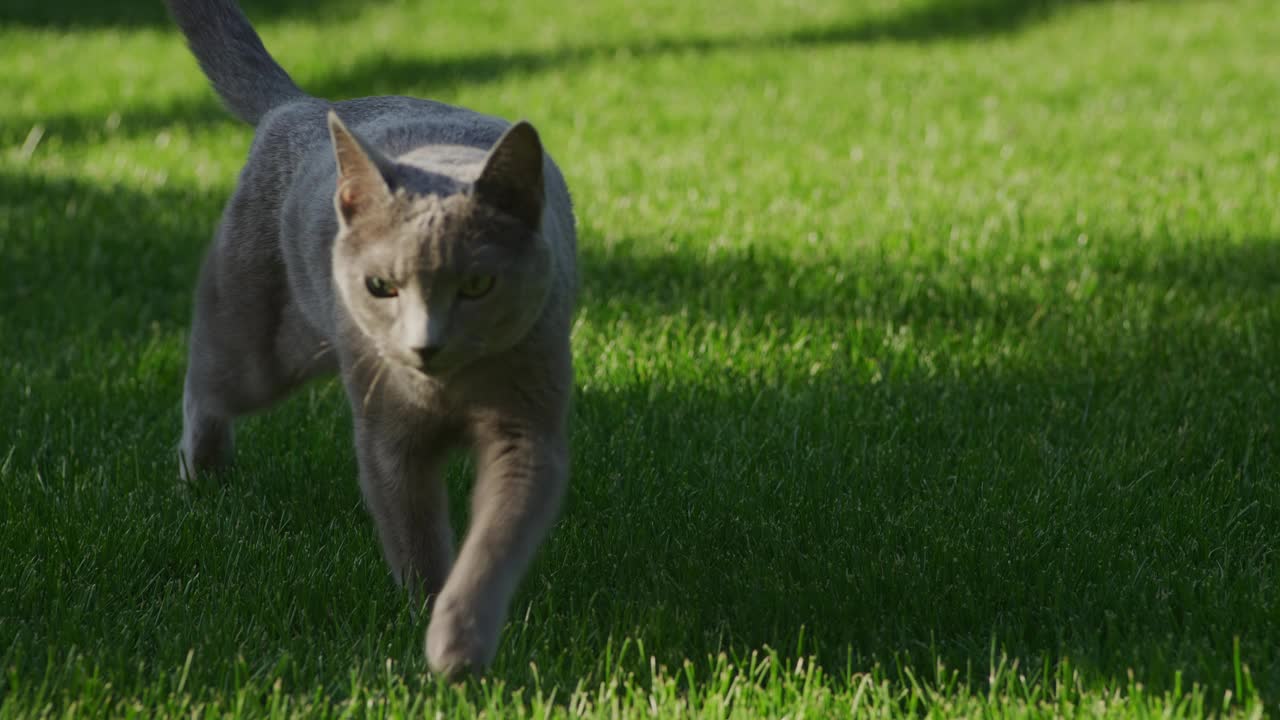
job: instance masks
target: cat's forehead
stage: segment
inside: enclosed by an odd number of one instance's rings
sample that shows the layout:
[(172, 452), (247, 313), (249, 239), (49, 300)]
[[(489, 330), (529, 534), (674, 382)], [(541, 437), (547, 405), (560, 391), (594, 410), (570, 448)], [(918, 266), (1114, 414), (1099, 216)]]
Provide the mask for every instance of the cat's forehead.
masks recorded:
[(466, 236), (482, 233), (483, 226), (492, 221), (492, 213), (478, 203), (468, 190), (446, 194), (420, 194), (402, 190), (397, 193), (397, 199), (402, 205), (405, 228), (424, 239), (438, 239), (442, 241), (464, 240)]
[(402, 262), (408, 262), (422, 269), (451, 269), (463, 271), (476, 265), (497, 262), (517, 245), (520, 233), (518, 226), (508, 218), (477, 201), (470, 192), (463, 192), (447, 195), (401, 193), (397, 199), (403, 206), (403, 222), (398, 232), (397, 252)]

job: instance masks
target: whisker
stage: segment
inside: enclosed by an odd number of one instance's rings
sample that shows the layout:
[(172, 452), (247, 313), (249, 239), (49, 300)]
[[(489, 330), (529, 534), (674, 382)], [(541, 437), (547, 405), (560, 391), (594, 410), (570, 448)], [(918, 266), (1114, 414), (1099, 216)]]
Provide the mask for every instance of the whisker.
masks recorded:
[(311, 357), (307, 362), (308, 366), (317, 360), (332, 349), (332, 345), (327, 341), (322, 341), (318, 350)]
[(367, 354), (360, 355), (352, 365), (349, 371), (349, 373), (353, 375), (357, 373), (362, 364), (370, 360), (376, 360), (380, 357), (380, 353), (365, 353)]
[(308, 360), (301, 364), (294, 374), (295, 378), (302, 378), (307, 376), (309, 372), (318, 360), (333, 349), (331, 343), (322, 340), (319, 348)]
[(367, 410), (368, 404), (379, 382), (385, 373), (387, 366), (385, 363), (380, 365), (378, 370), (366, 393), (363, 403), (362, 412)]

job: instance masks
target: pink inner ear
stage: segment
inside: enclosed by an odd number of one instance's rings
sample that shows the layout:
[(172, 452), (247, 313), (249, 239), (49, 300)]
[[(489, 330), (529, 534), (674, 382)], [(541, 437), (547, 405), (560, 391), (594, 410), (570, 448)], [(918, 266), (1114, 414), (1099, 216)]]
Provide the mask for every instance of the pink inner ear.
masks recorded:
[(354, 188), (352, 183), (348, 181), (341, 184), (338, 191), (338, 197), (339, 203), (345, 215), (349, 217), (357, 210), (357, 205), (359, 198), (359, 192)]

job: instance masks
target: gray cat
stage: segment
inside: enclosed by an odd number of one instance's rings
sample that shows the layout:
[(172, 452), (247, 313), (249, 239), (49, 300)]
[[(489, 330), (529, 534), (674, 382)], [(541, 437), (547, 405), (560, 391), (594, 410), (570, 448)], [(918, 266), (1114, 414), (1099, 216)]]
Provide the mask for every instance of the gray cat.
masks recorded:
[[(566, 425), (572, 380), (569, 334), (576, 285), (574, 217), (566, 184), (529, 123), (516, 124), (437, 102), (401, 97), (375, 97), (332, 103), (306, 96), (272, 58), (234, 0), (166, 0), (200, 65), (231, 112), (257, 128), (252, 148), (199, 276), (184, 394), (180, 473), (186, 478), (231, 462), (234, 418), (269, 406), (310, 378), (339, 372), (352, 408), (360, 484), (393, 576), (404, 588), (434, 600), (425, 648), (431, 670), (450, 676), (481, 671), (492, 661), (514, 590), (558, 511), (568, 476)], [(472, 451), (477, 470), (469, 531), (455, 562), (442, 469), (448, 451), (463, 445)]]

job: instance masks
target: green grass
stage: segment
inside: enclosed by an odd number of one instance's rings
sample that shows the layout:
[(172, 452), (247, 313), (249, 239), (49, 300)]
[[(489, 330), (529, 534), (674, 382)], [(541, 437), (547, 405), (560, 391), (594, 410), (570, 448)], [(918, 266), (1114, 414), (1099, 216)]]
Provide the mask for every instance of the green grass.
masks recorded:
[[(561, 520), (519, 593), (495, 668), (486, 681), (452, 688), (425, 676), (423, 630), (388, 580), (356, 484), (348, 414), (336, 383), (320, 383), (241, 428), (239, 466), (224, 482), (179, 489), (174, 452), (192, 278), (252, 135), (222, 112), (158, 6), (14, 1), (0, 10), (0, 643), (0, 717), (83, 715), (477, 715), (698, 716), (1260, 714), (1280, 703), (1280, 49), (1280, 18), (1271, 0), (1229, 2), (944, 0), (747, 0), (729, 5), (668, 0), (311, 3), (263, 0), (248, 5), (268, 45), (305, 88), (329, 97), (414, 93), (536, 123), (576, 191), (584, 293), (575, 329), (574, 482)], [(462, 465), (451, 471), (463, 528), (467, 477)]]

